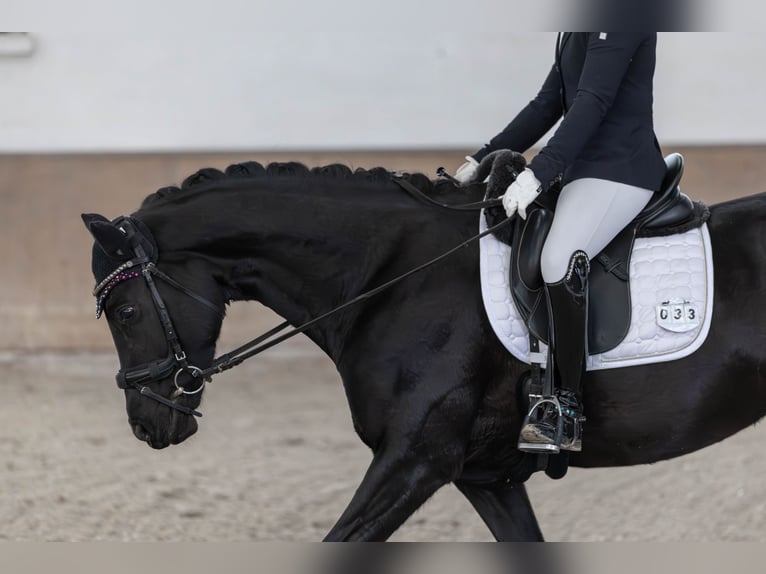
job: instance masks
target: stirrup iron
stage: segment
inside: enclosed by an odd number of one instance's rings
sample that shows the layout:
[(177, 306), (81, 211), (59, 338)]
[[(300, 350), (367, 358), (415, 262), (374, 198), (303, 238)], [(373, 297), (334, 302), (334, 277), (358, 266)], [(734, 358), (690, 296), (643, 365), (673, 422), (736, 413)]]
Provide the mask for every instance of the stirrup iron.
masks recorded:
[[(522, 424), (517, 447), (520, 451), (543, 454), (557, 454), (560, 450), (560, 446), (563, 436), (563, 426), (564, 420), (561, 405), (557, 397), (553, 395), (529, 395), (530, 400), (534, 400)], [(549, 420), (555, 415), (555, 425)], [(538, 408), (543, 411), (538, 415)], [(548, 409), (553, 409), (552, 414)], [(536, 420), (532, 420), (534, 415)]]

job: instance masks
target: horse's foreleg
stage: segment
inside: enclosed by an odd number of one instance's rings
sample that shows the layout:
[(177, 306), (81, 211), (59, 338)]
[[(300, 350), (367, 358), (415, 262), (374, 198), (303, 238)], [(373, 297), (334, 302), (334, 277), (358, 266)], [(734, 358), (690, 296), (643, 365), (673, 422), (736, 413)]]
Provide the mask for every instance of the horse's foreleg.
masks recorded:
[(327, 535), (325, 541), (384, 541), (419, 507), (442, 486), (452, 480), (450, 473), (425, 460), (417, 460), (413, 457), (403, 458), (382, 453), (375, 456), (352, 500), (335, 525)]
[(509, 484), (496, 488), (483, 487), (459, 482), (454, 483), (473, 506), (487, 525), (497, 541), (544, 541), (525, 488), (524, 484)]

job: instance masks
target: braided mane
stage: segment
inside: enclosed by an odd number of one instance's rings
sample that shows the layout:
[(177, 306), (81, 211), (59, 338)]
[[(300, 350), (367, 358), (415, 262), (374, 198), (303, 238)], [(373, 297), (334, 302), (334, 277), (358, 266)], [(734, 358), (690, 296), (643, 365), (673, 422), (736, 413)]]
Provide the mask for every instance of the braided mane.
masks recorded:
[[(336, 163), (323, 166), (310, 168), (299, 162), (272, 162), (265, 166), (258, 162), (251, 161), (229, 165), (224, 171), (213, 168), (204, 168), (187, 177), (180, 186), (164, 187), (144, 199), (141, 208), (145, 208), (162, 199), (172, 198), (176, 194), (189, 190), (195, 190), (215, 184), (223, 184), (251, 179), (268, 178), (319, 178), (335, 180), (353, 180), (370, 183), (387, 184), (391, 182), (392, 171), (380, 167), (369, 169), (358, 168), (354, 170), (345, 165)], [(404, 178), (425, 193), (430, 193), (456, 189), (450, 181), (433, 181), (424, 174), (415, 173), (413, 174), (402, 174)]]

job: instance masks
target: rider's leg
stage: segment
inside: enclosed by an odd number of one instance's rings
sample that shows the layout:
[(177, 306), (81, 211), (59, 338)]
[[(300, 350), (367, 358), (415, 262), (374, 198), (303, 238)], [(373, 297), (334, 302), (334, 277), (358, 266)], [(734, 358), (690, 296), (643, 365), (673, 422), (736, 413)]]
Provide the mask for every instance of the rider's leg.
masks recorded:
[[(651, 191), (623, 184), (597, 179), (581, 179), (570, 183), (562, 189), (552, 224), (543, 249), (541, 263), (550, 320), (550, 340), (548, 374), (553, 374), (557, 397), (564, 413), (564, 435), (559, 448), (577, 451), (581, 449), (581, 425), (575, 424), (582, 415), (581, 398), (581, 380), (586, 353), (587, 329), (587, 275), (589, 268), (589, 259), (594, 257), (639, 213), (652, 197)], [(525, 450), (536, 450), (535, 445), (549, 453), (556, 440), (557, 416), (525, 424), (519, 441)], [(557, 411), (546, 409), (549, 414), (557, 415)]]

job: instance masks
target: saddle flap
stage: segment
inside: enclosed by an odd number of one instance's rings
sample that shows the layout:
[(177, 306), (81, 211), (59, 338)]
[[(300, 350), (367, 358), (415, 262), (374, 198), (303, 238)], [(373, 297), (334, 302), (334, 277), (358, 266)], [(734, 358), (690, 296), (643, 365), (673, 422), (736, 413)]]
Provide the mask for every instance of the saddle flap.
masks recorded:
[(548, 341), (548, 315), (540, 264), (541, 253), (553, 219), (553, 212), (535, 205), (529, 210), (526, 222), (522, 225), (515, 225), (510, 266), (510, 282), (513, 299), (529, 330), (538, 340)]
[(632, 310), (629, 279), (630, 257), (636, 232), (636, 225), (630, 225), (618, 234), (596, 258), (596, 264), (591, 265), (589, 277), (588, 353), (592, 355), (606, 352), (616, 347), (624, 338), (630, 327)]
[(537, 291), (543, 288), (543, 281), (540, 269), (540, 263), (542, 250), (553, 219), (553, 213), (546, 209), (536, 208), (531, 210), (524, 225), (519, 226), (520, 234), (515, 243), (517, 247), (516, 269), (519, 280), (527, 291)]
[[(636, 232), (636, 224), (624, 229), (597, 257), (589, 275), (588, 354), (599, 354), (612, 349), (620, 343), (630, 327), (631, 311), (629, 276), (630, 255)], [(515, 225), (510, 262), (510, 283), (513, 300), (530, 333), (539, 340), (547, 344), (549, 337), (548, 311), (541, 270), (541, 253), (553, 220), (553, 212), (536, 205), (529, 213), (525, 225)]]

